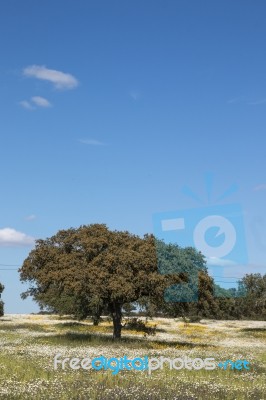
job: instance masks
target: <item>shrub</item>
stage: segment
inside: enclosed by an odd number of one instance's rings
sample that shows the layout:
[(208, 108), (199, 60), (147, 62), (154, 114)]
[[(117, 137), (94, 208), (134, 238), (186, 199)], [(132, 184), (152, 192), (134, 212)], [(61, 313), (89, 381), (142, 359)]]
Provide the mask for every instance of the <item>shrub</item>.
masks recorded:
[(147, 326), (145, 322), (142, 320), (136, 317), (134, 317), (127, 320), (124, 326), (125, 329), (133, 330), (141, 332), (143, 332), (145, 336), (148, 335), (155, 335), (156, 333), (156, 325), (152, 326)]
[(202, 321), (201, 320), (201, 316), (197, 315), (192, 315), (190, 316), (189, 317), (189, 322), (193, 323), (198, 322)]

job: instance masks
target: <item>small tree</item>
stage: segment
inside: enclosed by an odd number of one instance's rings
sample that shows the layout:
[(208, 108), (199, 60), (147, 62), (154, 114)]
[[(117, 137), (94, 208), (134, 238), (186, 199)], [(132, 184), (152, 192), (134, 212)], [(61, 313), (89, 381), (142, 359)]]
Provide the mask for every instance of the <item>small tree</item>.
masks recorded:
[(258, 273), (254, 274), (247, 274), (240, 280), (238, 284), (237, 297), (239, 297), (235, 299), (236, 308), (239, 312), (242, 317), (248, 318), (266, 320), (266, 274), (262, 275)]

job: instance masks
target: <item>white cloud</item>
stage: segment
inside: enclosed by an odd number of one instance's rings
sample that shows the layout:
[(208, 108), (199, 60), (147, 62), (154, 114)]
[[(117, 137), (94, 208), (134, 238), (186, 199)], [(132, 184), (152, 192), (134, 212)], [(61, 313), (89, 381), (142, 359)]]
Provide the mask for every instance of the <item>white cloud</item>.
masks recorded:
[(29, 246), (33, 245), (35, 240), (33, 237), (29, 236), (24, 233), (14, 230), (16, 229), (8, 228), (2, 228), (4, 229), (0, 229), (0, 247), (3, 246), (9, 246), (13, 247), (22, 246)]
[(215, 266), (228, 267), (235, 266), (236, 264), (234, 261), (230, 260), (222, 259), (215, 257), (210, 257), (206, 259), (208, 265)]
[(46, 68), (45, 66), (32, 65), (27, 67), (23, 70), (23, 74), (28, 77), (32, 77), (37, 79), (44, 80), (51, 82), (57, 89), (72, 89), (78, 86), (78, 81), (73, 75), (56, 70)]
[(90, 145), (99, 146), (103, 146), (106, 144), (104, 143), (94, 139), (80, 139), (79, 142), (83, 144)]
[(39, 96), (35, 96), (31, 97), (30, 101), (26, 100), (21, 101), (19, 104), (24, 108), (28, 110), (36, 110), (36, 106), (39, 107), (44, 108), (48, 108), (52, 106), (52, 105), (48, 100), (43, 97)]
[(257, 191), (266, 190), (266, 184), (264, 183), (262, 184), (257, 185), (254, 189), (254, 191)]
[(30, 221), (35, 220), (36, 219), (36, 215), (32, 214), (27, 216), (26, 215), (25, 220)]
[(31, 99), (31, 101), (35, 104), (40, 107), (45, 107), (43, 108), (51, 107), (51, 103), (46, 99), (40, 96), (33, 96)]
[(22, 105), (20, 106), (28, 110), (34, 110), (35, 108), (31, 105), (29, 101), (25, 100), (22, 101), (21, 100), (19, 104)]

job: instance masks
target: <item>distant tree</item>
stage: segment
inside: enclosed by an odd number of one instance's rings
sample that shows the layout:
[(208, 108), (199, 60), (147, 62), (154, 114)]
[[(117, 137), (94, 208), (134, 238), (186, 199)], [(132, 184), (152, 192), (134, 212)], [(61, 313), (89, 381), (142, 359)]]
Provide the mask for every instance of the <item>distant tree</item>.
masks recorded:
[[(0, 316), (3, 316), (4, 314), (4, 302), (1, 300), (0, 301)], [(1, 295), (4, 290), (4, 284), (3, 286), (0, 282), (0, 299), (1, 297)]]
[(214, 283), (214, 295), (215, 293), (214, 305), (209, 316), (218, 319), (249, 319), (266, 320), (266, 275), (262, 276), (261, 274), (246, 274), (238, 283), (238, 288), (234, 288), (224, 289)]
[(130, 316), (135, 314), (137, 307), (136, 309), (136, 304), (132, 303), (125, 303), (122, 310), (124, 315), (128, 317), (130, 317)]
[(262, 275), (258, 273), (254, 274), (247, 274), (240, 280), (238, 290), (238, 295), (236, 301), (236, 306), (240, 313), (242, 317), (255, 319), (259, 319), (266, 320), (266, 274)]
[(92, 314), (97, 321), (104, 307), (111, 316), (113, 321), (113, 337), (116, 339), (121, 337), (122, 319), (122, 310), (127, 304), (136, 302), (145, 295), (153, 299), (162, 298), (165, 289), (170, 285), (182, 281), (173, 271), (166, 276), (158, 272), (155, 239), (152, 235), (146, 235), (142, 238), (128, 232), (110, 231), (104, 224), (93, 224), (75, 229), (61, 230), (55, 235), (45, 240), (37, 240), (35, 249), (31, 251), (20, 269), (20, 277), (22, 282), (27, 282), (31, 285), (28, 290), (22, 294), (22, 299), (31, 296), (42, 308), (48, 307), (67, 312), (72, 312), (82, 318)]

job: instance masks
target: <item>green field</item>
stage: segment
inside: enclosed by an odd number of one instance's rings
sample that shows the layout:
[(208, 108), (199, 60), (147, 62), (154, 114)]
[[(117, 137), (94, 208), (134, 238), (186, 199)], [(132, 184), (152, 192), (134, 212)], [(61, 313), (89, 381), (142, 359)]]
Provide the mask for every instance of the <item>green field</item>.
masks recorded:
[[(124, 330), (122, 341), (113, 343), (111, 323), (106, 320), (95, 328), (90, 321), (79, 322), (55, 316), (15, 315), (7, 315), (0, 320), (0, 335), (1, 341), (0, 364), (1, 372), (0, 399), (108, 399), (146, 399), (157, 400), (179, 399), (185, 400), (196, 399), (200, 400), (213, 399), (230, 400), (237, 399), (266, 399), (266, 323), (257, 321), (224, 321), (204, 320), (200, 323), (188, 324), (172, 319), (155, 319), (147, 323), (151, 325), (157, 324), (157, 332), (155, 336), (144, 336), (141, 332)], [(213, 357), (218, 361), (245, 359), (250, 362), (250, 370), (222, 370), (218, 368), (214, 370), (171, 370), (165, 366), (162, 370), (153, 371), (149, 376), (148, 371), (121, 371), (116, 375), (112, 375), (111, 371), (80, 370), (62, 369), (54, 370), (53, 359), (58, 352), (64, 357), (97, 357), (102, 355), (108, 358), (126, 356), (130, 358), (147, 356), (152, 357), (163, 356), (173, 358), (188, 356), (192, 358), (200, 357), (202, 358)]]

